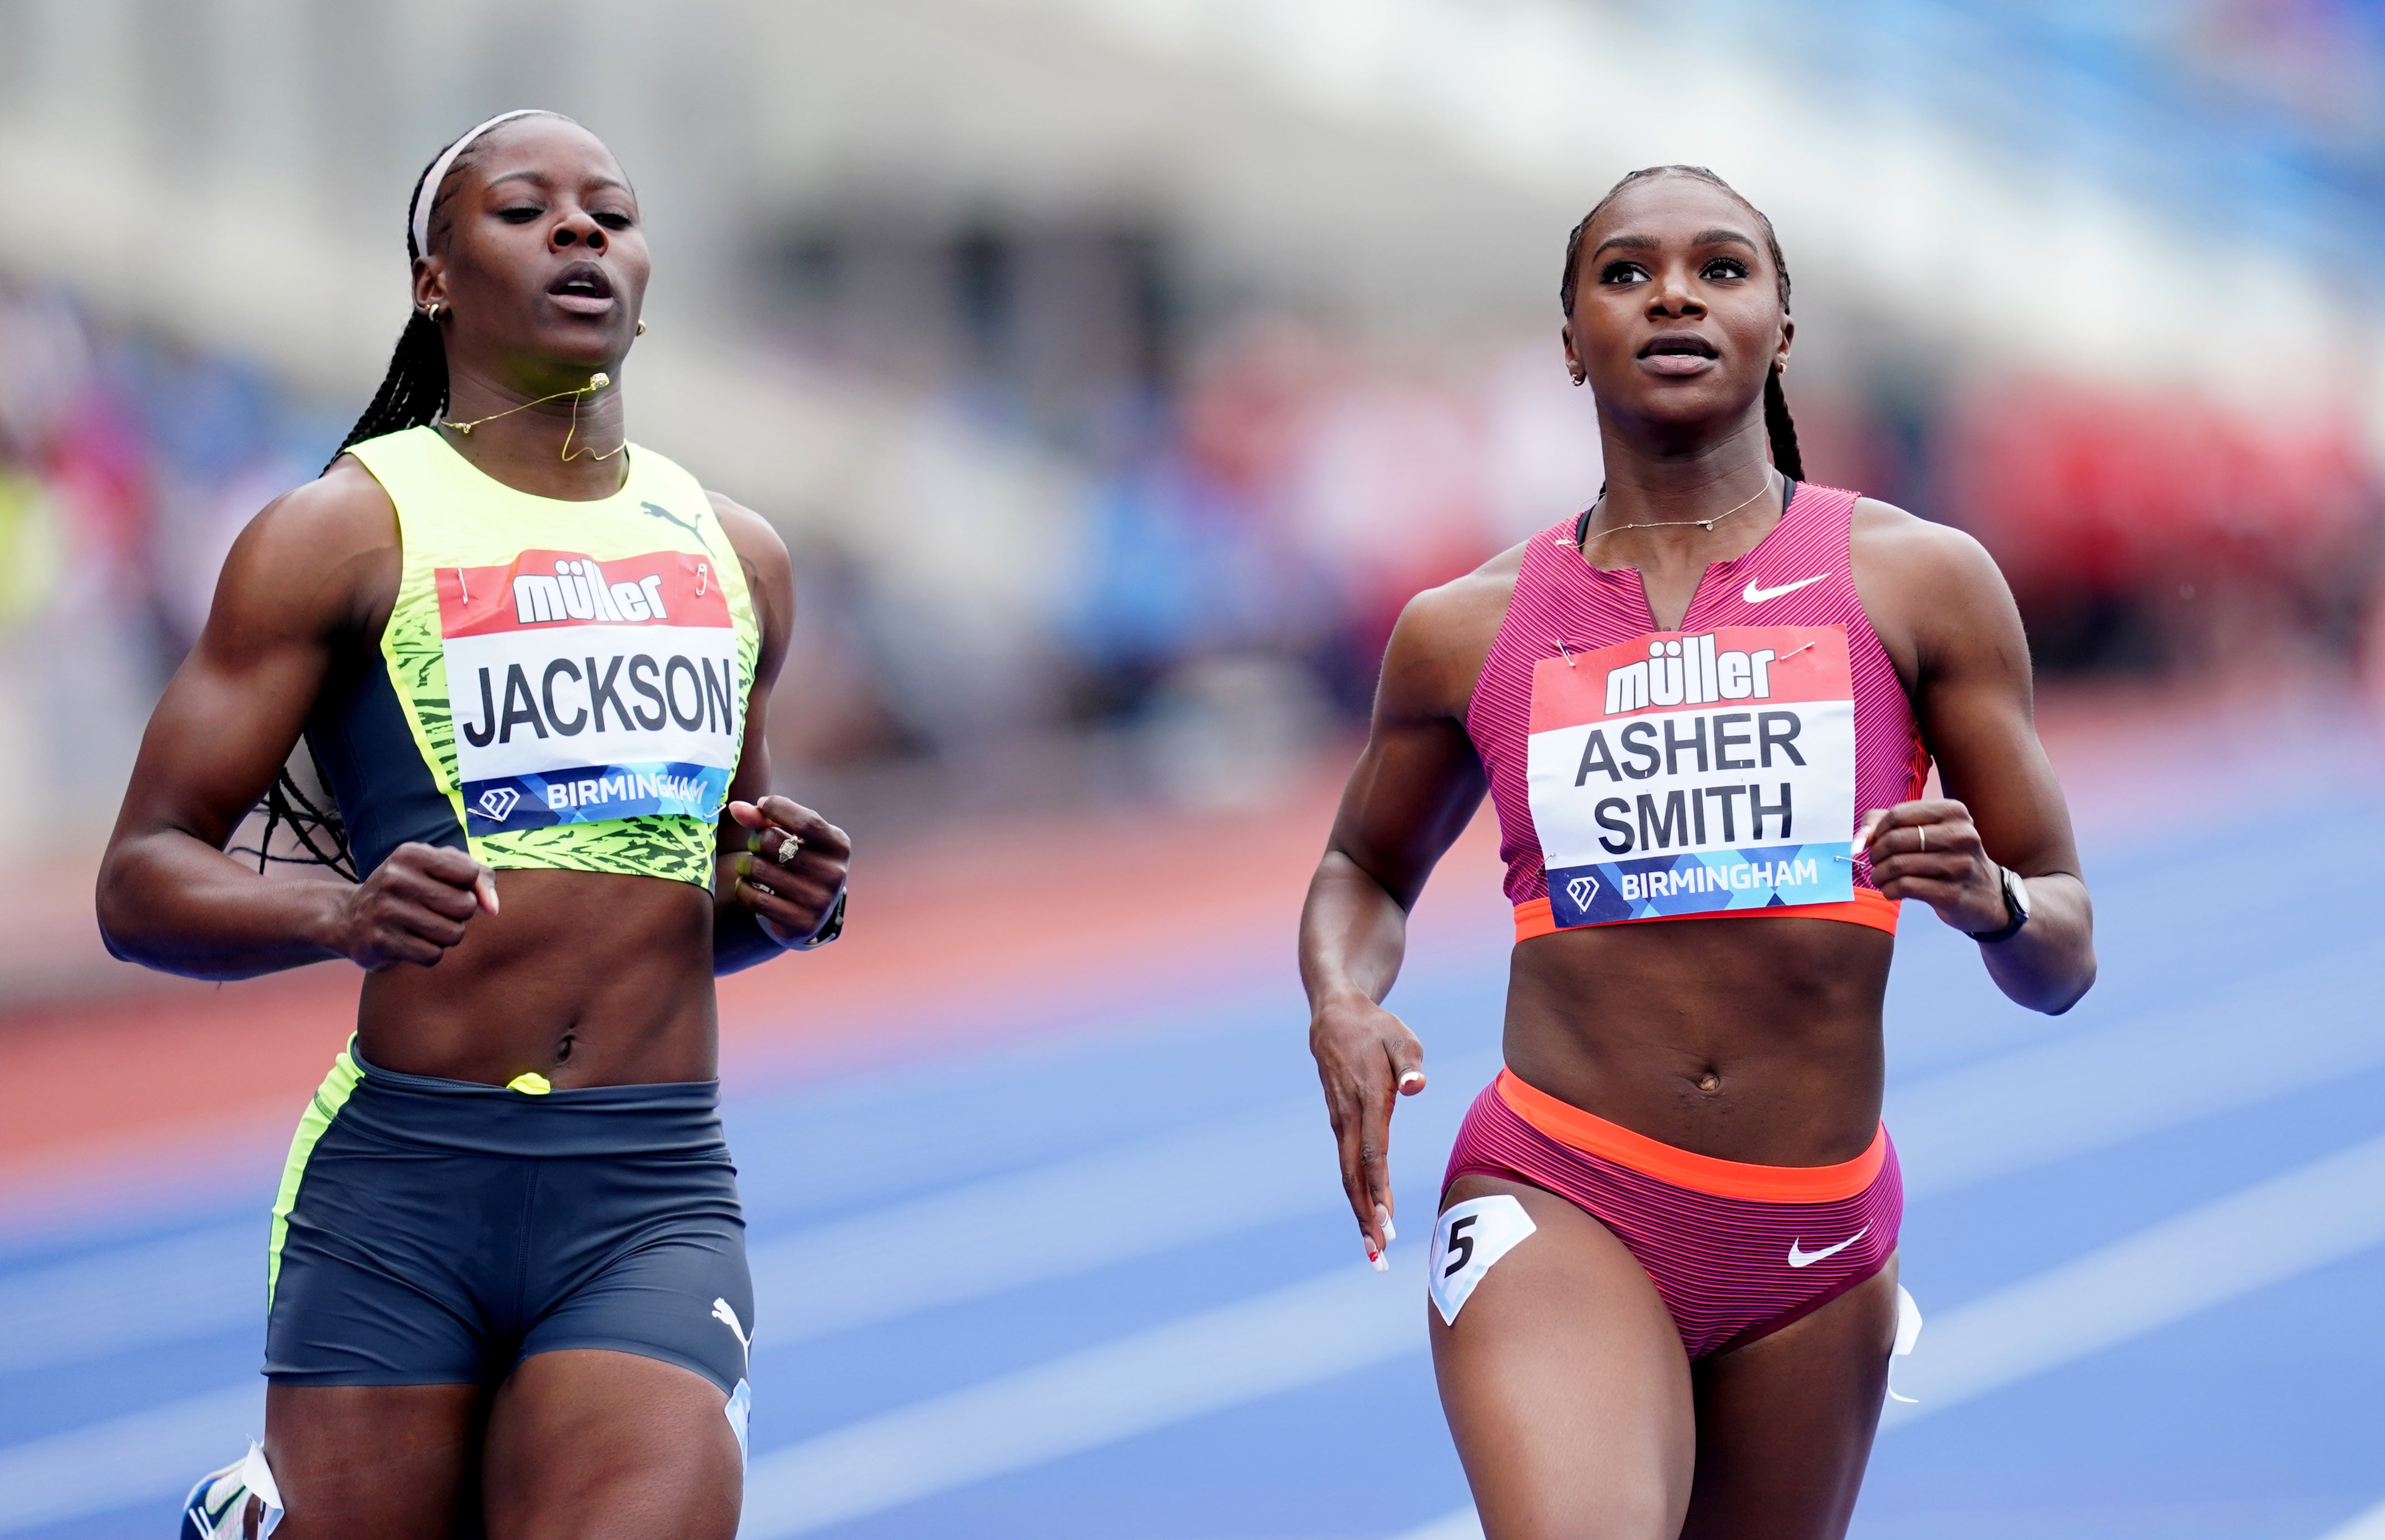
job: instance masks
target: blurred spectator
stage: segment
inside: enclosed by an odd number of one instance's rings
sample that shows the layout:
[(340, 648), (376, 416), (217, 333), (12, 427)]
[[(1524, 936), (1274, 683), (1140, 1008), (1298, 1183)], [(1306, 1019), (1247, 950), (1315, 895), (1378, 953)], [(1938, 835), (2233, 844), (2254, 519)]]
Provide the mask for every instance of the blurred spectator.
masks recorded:
[(2136, 396), (2046, 379), (1981, 384), (1954, 406), (1940, 482), (1949, 515), (1984, 540), (2015, 587), (2044, 667), (2197, 671), (2350, 658), (2379, 575), (2380, 490), (2353, 419), (2262, 422), (2175, 395)]
[[(1020, 746), (1076, 730), (1136, 740), (1142, 787), (1208, 804), (1248, 801), (1294, 768), (1317, 736), (1364, 717), (1384, 639), (1405, 601), (1589, 503), (1602, 480), (1593, 403), (1568, 386), (1554, 340), (1502, 341), (1392, 358), (1317, 326), (1260, 316), (1220, 327), (1193, 348), (1183, 379), (1112, 379), (1104, 421), (1140, 424), (1055, 449), (1043, 414), (1004, 407), (999, 374), (930, 379), (865, 455), (851, 507), (808, 511), (798, 538), (799, 630), (770, 730), (785, 775), (913, 757), (938, 774), (1046, 778), (1050, 753)], [(1879, 491), (1978, 532), (2012, 578), (2043, 668), (2190, 670), (2385, 656), (2366, 621), (2379, 581), (2378, 475), (2354, 419), (2268, 421), (2191, 399), (2037, 379), (1976, 378), (1921, 388), (1885, 374), (1866, 391), (1809, 376), (1795, 396), (1812, 475)], [(0, 727), (37, 750), (7, 759), (18, 794), (96, 811), (113, 798), (148, 704), (203, 623), (223, 553), (258, 507), (316, 473), (345, 416), (344, 405), (303, 402), (246, 364), (89, 325), (63, 298), (0, 292)]]

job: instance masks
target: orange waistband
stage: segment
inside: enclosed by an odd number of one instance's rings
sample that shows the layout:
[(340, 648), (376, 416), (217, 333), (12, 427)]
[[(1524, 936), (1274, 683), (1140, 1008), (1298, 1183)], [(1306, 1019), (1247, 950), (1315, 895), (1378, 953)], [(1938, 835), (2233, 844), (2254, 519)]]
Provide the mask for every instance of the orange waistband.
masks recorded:
[(1839, 1201), (1864, 1192), (1879, 1177), (1889, 1147), (1884, 1124), (1864, 1154), (1842, 1163), (1817, 1167), (1786, 1167), (1732, 1161), (1693, 1153), (1640, 1135), (1532, 1087), (1504, 1068), (1494, 1084), (1501, 1099), (1517, 1115), (1550, 1138), (1671, 1184), (1715, 1196), (1771, 1202), (1809, 1203)]
[[(1678, 915), (1653, 915), (1598, 923), (1602, 925), (1738, 917), (1804, 917), (1856, 924), (1893, 934), (1897, 928), (1899, 905), (1872, 888), (1854, 888), (1853, 900), (1810, 904), (1729, 909)], [(1514, 905), (1517, 942), (1555, 933), (1562, 928), (1599, 928), (1594, 926), (1560, 927), (1555, 923), (1550, 900), (1543, 896)]]

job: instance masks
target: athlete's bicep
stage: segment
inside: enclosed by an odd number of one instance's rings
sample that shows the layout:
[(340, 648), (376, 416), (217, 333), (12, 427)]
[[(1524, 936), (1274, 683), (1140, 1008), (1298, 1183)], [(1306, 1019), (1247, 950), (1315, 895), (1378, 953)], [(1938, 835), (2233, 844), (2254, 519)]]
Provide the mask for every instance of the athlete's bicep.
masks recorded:
[(1370, 720), (1368, 739), (1344, 791), (1328, 847), (1367, 872), (1405, 907), (1413, 904), (1432, 867), (1468, 824), (1488, 786), (1483, 767), (1459, 716), (1464, 705), (1451, 681), (1464, 670), (1452, 664), (1453, 652), (1463, 652), (1464, 620), (1445, 596), (1422, 596), (1403, 614), (1389, 644)]
[(1919, 634), (1919, 705), (1922, 728), (1948, 795), (1967, 805), (1991, 858), (2027, 876), (2079, 871), (2069, 816), (2061, 788), (2034, 728), (2030, 659), (2023, 624), (2005, 581), (1985, 551), (1967, 536), (1942, 540), (1930, 586), (1934, 601)]
[[(755, 801), (770, 790), (771, 770), (767, 738), (769, 701), (786, 656), (795, 606), (795, 591), (791, 559), (782, 540), (762, 516), (718, 493), (708, 493), (715, 512), (729, 537), (743, 570), (758, 632), (757, 654), (738, 760), (728, 794), (729, 800)], [(721, 850), (743, 851), (746, 832), (723, 813), (719, 834)]]
[(297, 740), (331, 666), (333, 639), (358, 611), (358, 586), (371, 579), (374, 554), (339, 538), (355, 523), (324, 507), (325, 499), (293, 493), (260, 513), (236, 541), (221, 572), (206, 627), (151, 714), (126, 795), (116, 838), (176, 829), (219, 848), (270, 784)]

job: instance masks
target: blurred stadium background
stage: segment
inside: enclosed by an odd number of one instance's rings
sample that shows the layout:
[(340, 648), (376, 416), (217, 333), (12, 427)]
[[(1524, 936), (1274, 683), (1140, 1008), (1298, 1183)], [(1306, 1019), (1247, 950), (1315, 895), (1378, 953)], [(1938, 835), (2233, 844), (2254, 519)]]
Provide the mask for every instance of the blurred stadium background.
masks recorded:
[[(2385, 1285), (2385, 1032), (2372, 996), (2385, 564), (2385, 19), (2366, 0), (704, 0), (302, 5), (299, 0), (0, 0), (0, 1534), (157, 1534), (179, 1488), (255, 1431), (257, 1247), (286, 1128), (343, 1034), (356, 982), (334, 968), (220, 988), (160, 978), (106, 959), (90, 922), (90, 880), (145, 713), (203, 621), (220, 556), (258, 505), (316, 473), (379, 377), (406, 311), (403, 210), (434, 149), (493, 110), (548, 105), (606, 136), (640, 187), (657, 269), (626, 379), (633, 433), (772, 519), (796, 553), (804, 615), (770, 729), (782, 788), (843, 822), (862, 846), (850, 940), (727, 986), (723, 1033), (764, 1290), (751, 1535), (1460, 1536), (1467, 1522), (1411, 1305), (1356, 1282), (1303, 1052), (1290, 924), (1400, 602), (1588, 502), (1601, 478), (1588, 402), (1565, 387), (1554, 299), (1566, 230), (1620, 172), (1657, 161), (1711, 164), (1775, 218), (1797, 283), (1792, 402), (1812, 473), (1971, 529), (2004, 565), (2031, 627), (2047, 733), (2078, 803), (2106, 933), (2104, 984), (2061, 1025), (2006, 1009), (1921, 915), (1899, 954), (1892, 1111), (1917, 1189), (1906, 1275), (1944, 1329), (1913, 1363), (1929, 1425), (1884, 1434), (1860, 1535), (2320, 1536), (2385, 1497), (2376, 1299)], [(1405, 1008), (1446, 1070), (1400, 1134), (1412, 1237), (1458, 1110), (1492, 1062), (1504, 943), (1486, 813), (1426, 905)]]

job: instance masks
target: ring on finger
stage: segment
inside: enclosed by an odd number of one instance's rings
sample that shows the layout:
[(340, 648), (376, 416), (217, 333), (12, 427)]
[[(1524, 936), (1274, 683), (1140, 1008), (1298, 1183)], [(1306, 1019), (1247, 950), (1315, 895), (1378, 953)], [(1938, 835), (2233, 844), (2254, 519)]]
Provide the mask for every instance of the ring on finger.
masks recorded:
[(1918, 851), (1926, 851), (1927, 845), (1927, 833), (1926, 826), (1917, 826), (1917, 833), (1919, 842), (1917, 847)]
[(776, 853), (774, 859), (780, 864), (790, 864), (803, 847), (803, 839), (791, 832), (783, 836), (782, 841)]

